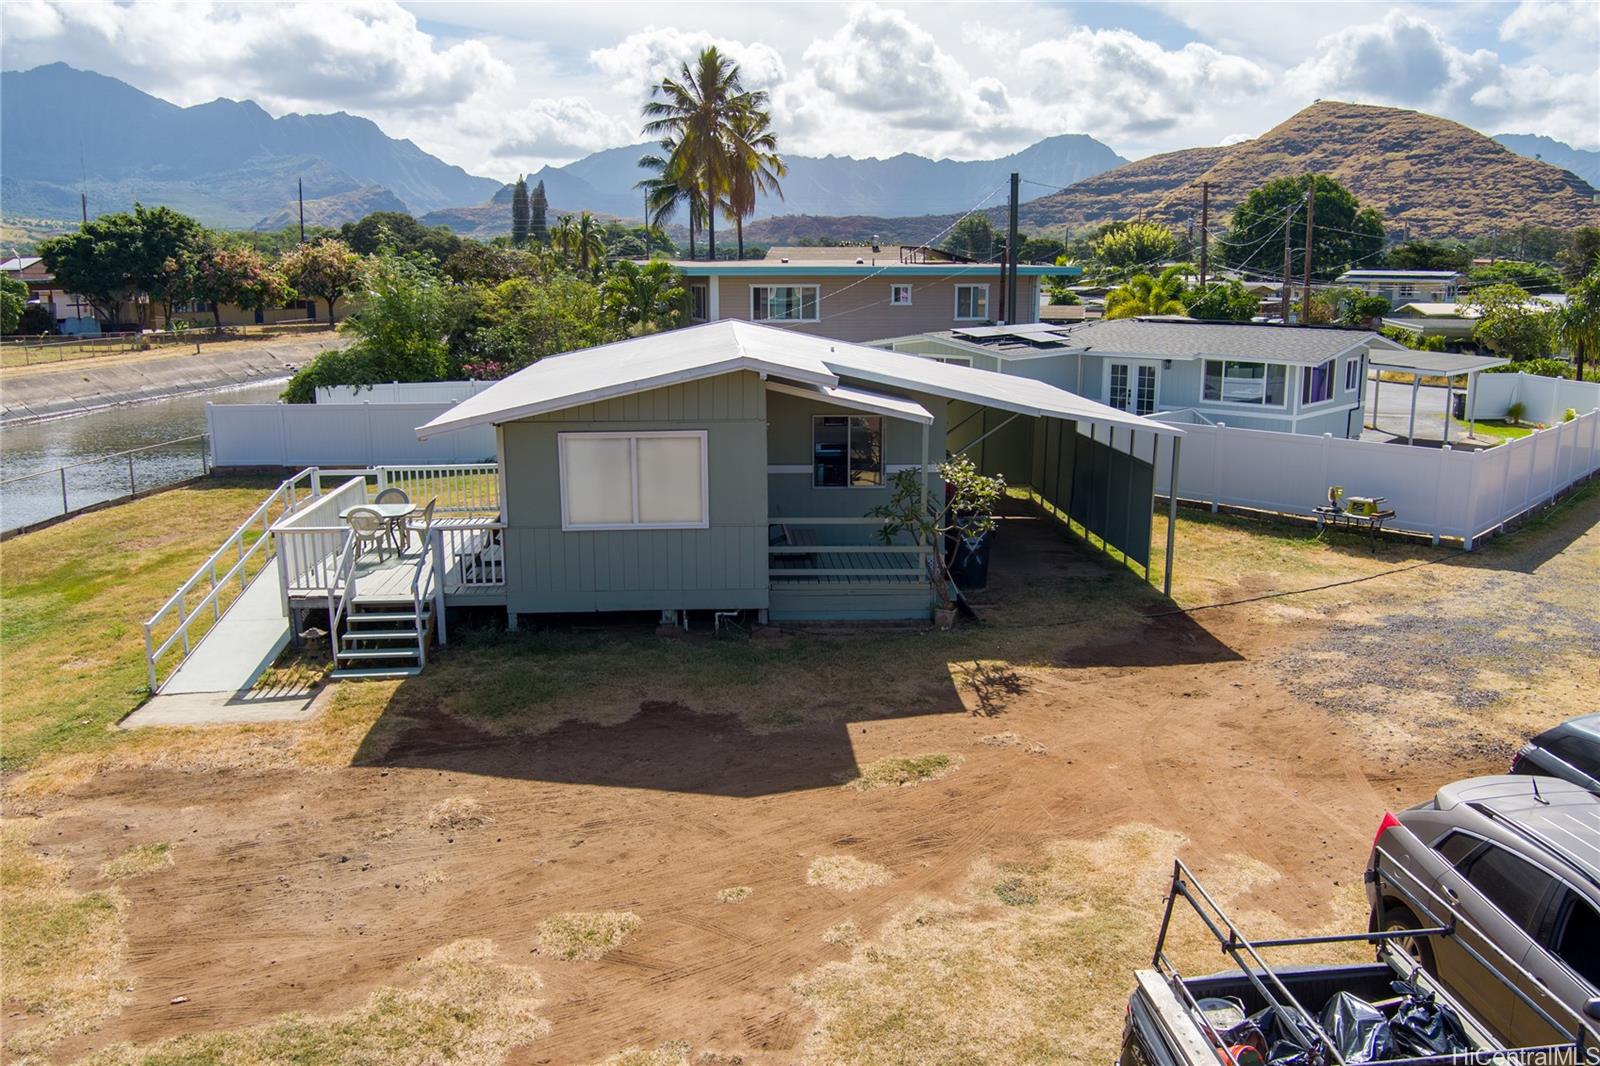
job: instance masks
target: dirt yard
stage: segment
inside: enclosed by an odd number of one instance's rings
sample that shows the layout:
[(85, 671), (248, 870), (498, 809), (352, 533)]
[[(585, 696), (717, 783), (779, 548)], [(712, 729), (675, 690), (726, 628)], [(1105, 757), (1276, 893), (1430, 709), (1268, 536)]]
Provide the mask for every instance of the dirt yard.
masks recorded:
[(8, 780), (5, 890), (44, 924), (9, 944), (4, 1028), (11, 1055), (67, 1062), (384, 1060), (549, 1063), (1107, 1062), (1115, 1054), (1131, 967), (1147, 964), (1170, 860), (1185, 857), (1256, 927), (1309, 932), (1362, 925), (1361, 868), (1383, 810), (1424, 800), (1444, 780), (1502, 769), (1522, 734), (1588, 708), (1600, 679), (1600, 493), (1592, 486), (1546, 520), (1470, 555), (1432, 547), (1319, 541), (1306, 532), (1196, 515), (1182, 520), (1175, 605), (1036, 519), (1007, 520), (975, 622), (950, 633), (801, 631), (773, 640), (665, 639), (634, 630), (462, 634), (415, 682), (330, 687), (320, 716), (306, 725), (144, 733), (117, 745), (43, 759)]

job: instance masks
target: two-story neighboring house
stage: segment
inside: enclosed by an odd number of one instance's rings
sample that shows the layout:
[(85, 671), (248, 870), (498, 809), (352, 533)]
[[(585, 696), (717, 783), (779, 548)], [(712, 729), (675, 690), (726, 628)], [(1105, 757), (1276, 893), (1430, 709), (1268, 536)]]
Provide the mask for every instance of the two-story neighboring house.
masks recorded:
[(1368, 330), (1320, 326), (1306, 327), (1194, 321), (1179, 318), (1151, 317), (1086, 322), (1078, 325), (1040, 324), (1011, 327), (972, 327), (878, 341), (878, 346), (943, 362), (954, 362), (1044, 381), (1125, 412), (1145, 416), (1176, 413), (1234, 427), (1353, 438), (1361, 436), (1370, 351), (1405, 351), (1404, 347)]
[(1358, 288), (1368, 296), (1380, 296), (1388, 300), (1393, 308), (1411, 302), (1434, 303), (1452, 303), (1456, 301), (1461, 275), (1454, 271), (1362, 269), (1347, 271), (1336, 279), (1337, 284)]
[[(927, 249), (867, 246), (851, 248), (773, 248), (764, 260), (675, 261), (692, 298), (692, 323), (734, 319), (755, 322), (852, 342), (866, 342), (877, 338), (992, 323), (1005, 320), (1006, 278), (1001, 264), (953, 261)], [(1038, 322), (1042, 278), (1078, 276), (1078, 266), (1019, 265), (1016, 321), (1026, 323)]]

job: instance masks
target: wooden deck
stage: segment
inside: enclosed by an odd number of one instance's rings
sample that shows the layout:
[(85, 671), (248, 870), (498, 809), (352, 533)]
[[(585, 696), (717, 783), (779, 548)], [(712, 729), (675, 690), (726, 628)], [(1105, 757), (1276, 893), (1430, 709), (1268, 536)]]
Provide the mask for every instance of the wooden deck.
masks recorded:
[[(793, 553), (773, 554), (770, 558), (770, 581), (773, 587), (791, 587), (797, 585), (916, 585), (928, 583), (919, 569), (917, 573), (904, 572), (918, 568), (920, 556), (909, 552), (897, 552), (889, 549), (871, 552), (831, 552), (824, 548), (794, 547)], [(902, 571), (893, 574), (881, 571)]]
[[(447, 603), (492, 604), (505, 602), (505, 580), (502, 539), (498, 531), (475, 528), (470, 521), (445, 519), (436, 524), (446, 530), (443, 540), (445, 557), (443, 591)], [(413, 537), (404, 550), (366, 551), (355, 562), (355, 603), (409, 603), (423, 549)], [(315, 603), (326, 599), (327, 589), (295, 589), (291, 598), (297, 602)], [(431, 574), (423, 574), (418, 586), (426, 597), (432, 594)]]

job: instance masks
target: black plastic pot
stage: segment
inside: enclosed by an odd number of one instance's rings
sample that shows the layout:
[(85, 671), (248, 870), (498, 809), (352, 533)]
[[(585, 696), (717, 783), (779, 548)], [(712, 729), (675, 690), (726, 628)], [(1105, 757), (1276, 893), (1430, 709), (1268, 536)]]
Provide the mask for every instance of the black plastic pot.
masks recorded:
[(963, 591), (987, 587), (987, 583), (991, 550), (994, 534), (992, 530), (976, 537), (954, 536), (955, 545), (950, 567), (951, 577), (957, 587)]

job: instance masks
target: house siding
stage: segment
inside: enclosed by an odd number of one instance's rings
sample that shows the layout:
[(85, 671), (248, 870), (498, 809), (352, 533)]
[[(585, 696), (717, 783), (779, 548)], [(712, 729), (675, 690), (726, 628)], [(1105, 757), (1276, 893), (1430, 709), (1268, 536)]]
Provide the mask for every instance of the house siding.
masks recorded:
[[(518, 613), (650, 610), (764, 609), (767, 605), (766, 391), (757, 374), (739, 372), (503, 424), (500, 435), (506, 534), (508, 610)], [(561, 496), (557, 435), (563, 432), (677, 430), (707, 431), (709, 529), (563, 531), (561, 527)]]
[[(865, 342), (889, 337), (951, 329), (966, 324), (955, 319), (955, 291), (957, 284), (988, 284), (990, 318), (1000, 318), (1001, 275), (998, 269), (978, 271), (957, 268), (962, 273), (927, 278), (894, 276), (853, 277), (786, 275), (769, 279), (747, 276), (710, 278), (687, 275), (686, 283), (719, 286), (715, 301), (718, 319), (751, 320), (751, 287), (767, 285), (820, 285), (819, 322), (768, 323), (798, 332), (853, 342)], [(1019, 321), (1036, 322), (1038, 315), (1038, 278), (1020, 278)], [(911, 306), (890, 306), (890, 285), (910, 283), (913, 289)]]

